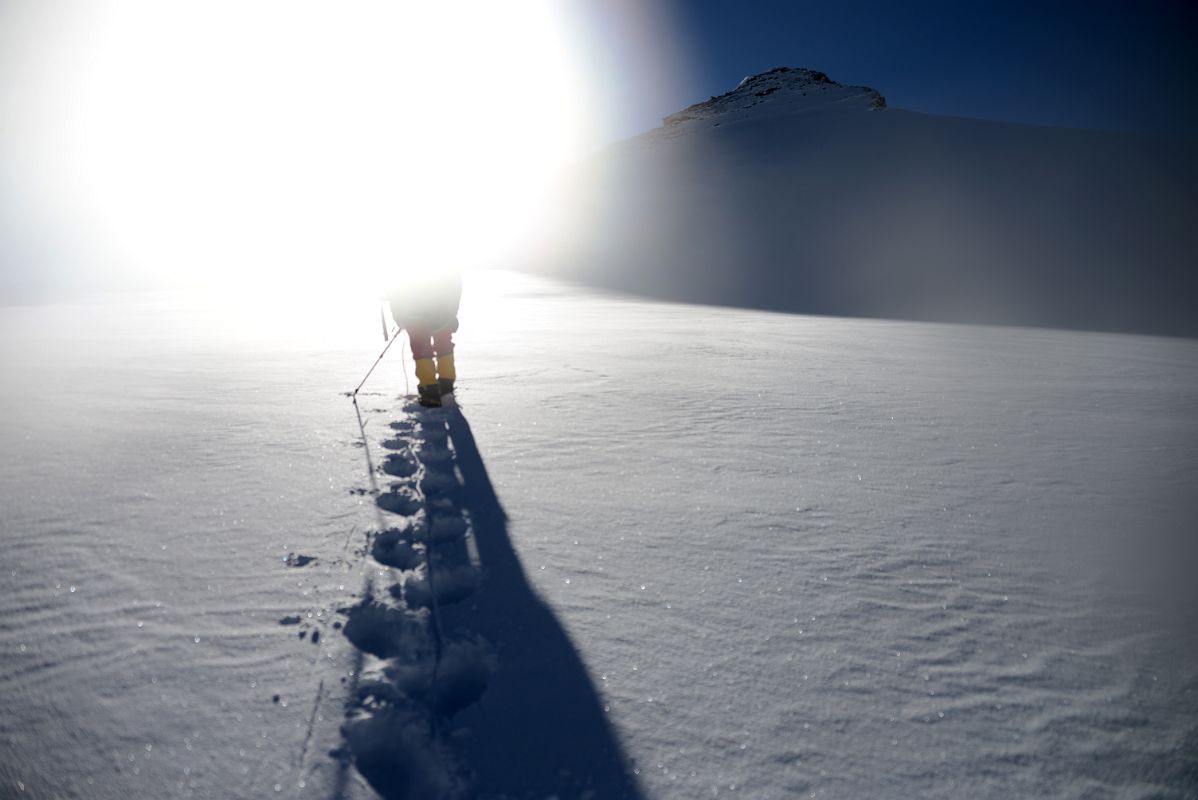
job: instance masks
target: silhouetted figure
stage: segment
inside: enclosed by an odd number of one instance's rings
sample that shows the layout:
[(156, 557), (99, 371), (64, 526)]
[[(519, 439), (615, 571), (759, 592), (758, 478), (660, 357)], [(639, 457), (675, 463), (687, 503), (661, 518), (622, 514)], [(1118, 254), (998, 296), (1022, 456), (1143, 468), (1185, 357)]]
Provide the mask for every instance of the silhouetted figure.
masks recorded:
[(461, 277), (457, 271), (445, 271), (433, 274), (422, 275), (406, 280), (404, 285), (388, 294), (388, 300), (395, 323), (408, 332), (415, 365), (420, 405), (430, 407), (441, 406), (444, 399), (452, 395), (456, 378), (453, 335), (458, 329), (458, 312), (462, 289)]

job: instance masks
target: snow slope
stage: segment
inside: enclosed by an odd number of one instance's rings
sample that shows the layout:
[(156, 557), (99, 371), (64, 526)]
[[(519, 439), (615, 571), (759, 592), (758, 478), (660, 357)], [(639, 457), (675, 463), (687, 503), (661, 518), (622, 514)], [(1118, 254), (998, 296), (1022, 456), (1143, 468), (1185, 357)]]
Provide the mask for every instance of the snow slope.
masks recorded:
[(128, 294), (74, 305), (1, 309), (0, 464), (0, 796), (94, 798), (643, 797), (1166, 797), (1198, 797), (1198, 650), (1194, 622), (1194, 483), (1198, 475), (1198, 344), (1161, 338), (824, 318), (646, 302), (501, 272), (467, 276), (460, 338), (461, 412), (417, 410), (403, 396), (402, 353), (391, 352), (353, 407), (346, 397), (381, 348), (374, 305), (351, 298), (239, 306), (231, 299)]
[(669, 299), (807, 313), (1198, 335), (1192, 299), (1198, 291), (1198, 152), (1195, 143), (1104, 132), (1046, 128), (931, 115), (890, 108), (872, 88), (843, 86), (812, 70), (779, 70), (748, 78), (735, 90), (667, 117), (662, 127), (608, 148), (580, 170), (561, 215), (571, 231), (540, 257), (538, 269), (592, 283)]

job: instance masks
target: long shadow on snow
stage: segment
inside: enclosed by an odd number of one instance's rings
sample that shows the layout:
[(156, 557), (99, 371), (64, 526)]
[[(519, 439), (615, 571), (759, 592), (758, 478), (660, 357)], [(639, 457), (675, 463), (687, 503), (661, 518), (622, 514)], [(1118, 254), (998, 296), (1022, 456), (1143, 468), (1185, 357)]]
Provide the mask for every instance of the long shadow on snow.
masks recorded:
[(607, 718), (591, 677), (560, 622), (531, 586), (507, 531), (507, 518), (491, 482), (468, 423), (459, 410), (450, 410), (443, 415), (461, 482), (446, 497), (470, 518), (484, 578), (477, 591), (463, 602), (441, 608), (441, 624), (447, 635), (458, 629), (485, 637), (495, 648), (499, 665), (479, 703), (462, 711), (455, 721), (465, 734), (461, 742), (464, 759), (475, 774), (477, 794), (522, 797), (574, 796), (590, 790), (596, 798), (643, 798), (643, 794)]

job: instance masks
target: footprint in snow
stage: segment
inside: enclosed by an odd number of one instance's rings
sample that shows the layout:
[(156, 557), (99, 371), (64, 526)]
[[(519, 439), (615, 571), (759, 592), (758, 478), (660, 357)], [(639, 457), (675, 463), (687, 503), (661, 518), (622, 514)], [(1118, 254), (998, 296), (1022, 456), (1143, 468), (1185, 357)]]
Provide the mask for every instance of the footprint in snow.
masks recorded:
[(446, 719), (479, 700), (497, 666), (497, 659), (491, 646), (480, 637), (466, 635), (449, 638), (443, 645), (439, 663), (427, 652), (425, 658), (412, 659), (385, 669), (379, 679), (363, 681), (358, 690), (358, 702), (367, 701), (377, 710), (381, 704), (412, 709), (414, 699), (424, 710)]
[(452, 469), (453, 461), (453, 453), (446, 447), (431, 447), (426, 444), (421, 446), (418, 455), (419, 461), (427, 467)]
[(405, 611), (379, 602), (367, 596), (357, 605), (345, 611), (347, 618), (342, 632), (357, 649), (383, 659), (397, 658), (409, 663), (425, 661), (433, 656), (433, 642), (421, 620)]
[(423, 506), (423, 500), (407, 487), (393, 487), (390, 491), (381, 494), (376, 498), (376, 502), (379, 507), (386, 511), (404, 516), (411, 516), (417, 513)]
[(383, 472), (394, 477), (405, 478), (410, 477), (415, 474), (418, 468), (416, 463), (410, 456), (405, 453), (394, 453), (389, 455), (383, 460), (381, 468)]
[(448, 641), (444, 647), (433, 692), (431, 705), (436, 713), (448, 717), (478, 701), (484, 693), (490, 678), (497, 668), (497, 659), (491, 645), (480, 637), (467, 637), (454, 641)]
[(424, 562), (423, 548), (415, 545), (410, 532), (396, 529), (389, 529), (377, 535), (373, 541), (371, 554), (374, 559), (383, 565), (403, 570), (410, 570), (414, 569)]
[(428, 469), (420, 483), (420, 489), (427, 496), (450, 491), (459, 485), (456, 476), (451, 472), (440, 469)]
[(289, 567), (303, 567), (316, 561), (317, 557), (294, 553), (289, 553), (284, 559), (284, 563)]
[(444, 414), (444, 408), (428, 407), (422, 406), (417, 398), (409, 398), (403, 407), (403, 411), (409, 415), (418, 418), (429, 418), (442, 417)]
[(465, 536), (468, 530), (468, 524), (462, 516), (451, 514), (437, 514), (423, 526), (420, 532), (423, 541), (435, 544), (452, 542), (460, 539)]
[(431, 582), (425, 575), (411, 575), (403, 584), (403, 599), (409, 608), (430, 608), (434, 605), (448, 605), (464, 600), (474, 593), (481, 582), (481, 575), (478, 569), (472, 566), (459, 567), (434, 567)]
[(434, 426), (421, 426), (422, 451), (430, 449), (435, 449), (441, 451), (448, 451), (448, 432), (444, 425), (436, 425)]

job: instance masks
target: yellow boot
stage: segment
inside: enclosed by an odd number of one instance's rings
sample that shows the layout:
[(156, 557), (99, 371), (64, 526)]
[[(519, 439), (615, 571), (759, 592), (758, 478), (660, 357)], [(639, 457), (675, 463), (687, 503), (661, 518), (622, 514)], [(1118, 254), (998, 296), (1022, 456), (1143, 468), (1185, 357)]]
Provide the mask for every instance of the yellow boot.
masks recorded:
[(432, 358), (420, 358), (415, 360), (415, 369), (418, 385), (419, 403), (424, 406), (435, 407), (441, 405), (440, 398), (441, 394), (437, 379), (437, 371)]
[(443, 355), (438, 355), (436, 361), (439, 387), (441, 396), (451, 394), (454, 390), (454, 385), (456, 378), (456, 370), (454, 354), (451, 352)]

